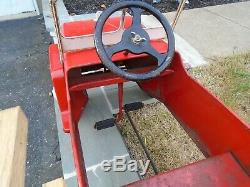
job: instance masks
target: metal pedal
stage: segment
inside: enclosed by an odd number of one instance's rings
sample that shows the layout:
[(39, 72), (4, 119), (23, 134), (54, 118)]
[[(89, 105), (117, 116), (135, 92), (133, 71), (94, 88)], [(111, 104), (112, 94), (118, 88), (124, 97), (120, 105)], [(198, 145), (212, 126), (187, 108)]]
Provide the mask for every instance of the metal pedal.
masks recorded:
[(113, 118), (109, 118), (111, 119), (108, 119), (97, 122), (96, 123), (94, 127), (95, 129), (100, 130), (105, 129), (111, 127), (113, 127), (115, 124), (115, 119)]
[(132, 111), (138, 110), (142, 108), (143, 108), (144, 104), (141, 102), (136, 102), (132, 103), (126, 104), (124, 106), (124, 110), (129, 111), (127, 112)]

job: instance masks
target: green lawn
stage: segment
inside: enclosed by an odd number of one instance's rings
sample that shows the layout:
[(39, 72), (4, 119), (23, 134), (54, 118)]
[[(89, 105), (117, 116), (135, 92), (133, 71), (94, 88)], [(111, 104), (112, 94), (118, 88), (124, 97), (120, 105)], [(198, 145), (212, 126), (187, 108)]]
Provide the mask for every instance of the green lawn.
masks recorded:
[(212, 63), (208, 65), (193, 69), (190, 73), (207, 88), (218, 97), (223, 101), (223, 103), (234, 111), (245, 121), (250, 123), (250, 53), (245, 54), (235, 55), (230, 57), (217, 59)]

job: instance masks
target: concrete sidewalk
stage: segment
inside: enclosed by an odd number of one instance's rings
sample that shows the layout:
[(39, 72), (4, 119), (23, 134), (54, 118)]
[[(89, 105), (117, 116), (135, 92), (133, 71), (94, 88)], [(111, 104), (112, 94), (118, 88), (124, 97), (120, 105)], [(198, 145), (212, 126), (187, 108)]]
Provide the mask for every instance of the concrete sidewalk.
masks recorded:
[[(226, 56), (231, 55), (235, 53), (244, 52), (250, 50), (250, 1), (246, 2), (236, 3), (231, 4), (221, 5), (189, 10), (184, 10), (174, 31), (183, 38), (191, 45), (200, 52), (202, 56), (208, 59), (214, 56)], [(167, 13), (167, 18), (172, 21), (176, 12)]]

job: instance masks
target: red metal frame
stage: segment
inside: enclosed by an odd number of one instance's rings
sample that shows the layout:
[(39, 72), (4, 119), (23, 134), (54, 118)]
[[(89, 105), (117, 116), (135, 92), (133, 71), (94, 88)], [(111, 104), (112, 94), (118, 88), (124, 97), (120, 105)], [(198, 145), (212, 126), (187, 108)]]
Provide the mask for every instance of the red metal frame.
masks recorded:
[[(168, 172), (162, 173), (153, 177), (133, 183), (128, 185), (130, 187), (154, 187), (165, 186), (184, 187), (188, 186), (193, 187), (237, 187), (242, 186), (246, 187), (250, 185), (249, 176), (245, 174), (241, 167), (237, 163), (230, 153), (226, 153), (219, 156), (212, 157), (205, 160), (202, 160), (197, 162)], [(207, 178), (204, 180), (204, 176)]]
[[(231, 111), (222, 104), (219, 100), (193, 79), (189, 77), (182, 63), (180, 55), (176, 53), (170, 67), (158, 77), (147, 81), (142, 81), (138, 83), (141, 88), (152, 96), (164, 103), (201, 149), (207, 156), (213, 156), (225, 153), (231, 153), (248, 175), (250, 174), (250, 130), (248, 125), (242, 121)], [(88, 186), (81, 146), (78, 128), (77, 124), (88, 100), (86, 89), (114, 84), (118, 84), (119, 112), (118, 118), (121, 118), (123, 89), (123, 84), (126, 80), (111, 73), (104, 73), (86, 77), (79, 77), (80, 72), (82, 67), (96, 67), (102, 65), (95, 49), (91, 49), (75, 52), (66, 52), (64, 55), (64, 63), (60, 64), (58, 48), (56, 44), (52, 44), (49, 48), (50, 67), (51, 75), (60, 110), (63, 128), (66, 133), (70, 133), (73, 153), (78, 182), (80, 187)], [(68, 36), (77, 35), (94, 32), (94, 25), (93, 21), (82, 21), (77, 22), (64, 24), (64, 34)], [(160, 52), (165, 52), (167, 48), (166, 42), (158, 41), (151, 41), (152, 45)], [(136, 55), (120, 53), (114, 56), (114, 61), (138, 58)], [(119, 26), (119, 19), (111, 19), (105, 29), (107, 31), (113, 30)], [(210, 172), (212, 176), (212, 173), (215, 167), (211, 167)], [(84, 27), (87, 22), (90, 26)], [(228, 158), (222, 158), (226, 162)], [(131, 24), (128, 20), (127, 25)], [(153, 179), (151, 181), (158, 181)], [(231, 177), (235, 174), (234, 172)]]

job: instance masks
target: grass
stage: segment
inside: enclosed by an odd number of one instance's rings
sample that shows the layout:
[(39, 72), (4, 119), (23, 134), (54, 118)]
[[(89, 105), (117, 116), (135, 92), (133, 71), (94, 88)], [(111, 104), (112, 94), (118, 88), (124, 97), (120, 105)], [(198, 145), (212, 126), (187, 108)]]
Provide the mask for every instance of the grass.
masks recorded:
[(210, 64), (202, 67), (196, 68), (191, 71), (191, 75), (195, 78), (200, 82), (220, 99), (226, 105), (234, 111), (245, 121), (250, 123), (250, 52), (245, 54), (235, 55), (230, 57), (217, 59)]
[[(205, 158), (195, 144), (189, 137), (180, 125), (162, 103), (156, 103), (134, 112), (129, 112), (135, 124), (148, 149), (160, 172), (180, 167)], [(234, 111), (244, 120), (249, 123), (250, 121), (250, 53), (237, 55), (225, 58), (218, 58), (209, 64), (208, 65), (192, 69), (189, 73), (202, 84)], [(127, 118), (124, 118), (118, 125), (120, 128), (126, 144), (131, 154), (131, 157), (137, 160), (140, 159), (146, 160), (146, 156), (142, 149), (136, 136)], [(151, 167), (145, 177), (149, 176), (154, 174)]]

